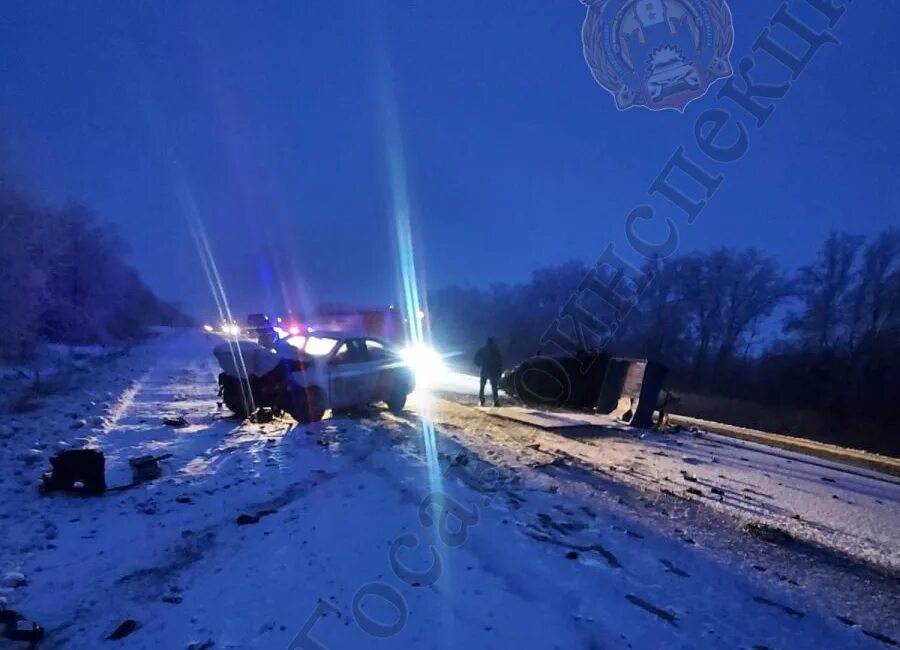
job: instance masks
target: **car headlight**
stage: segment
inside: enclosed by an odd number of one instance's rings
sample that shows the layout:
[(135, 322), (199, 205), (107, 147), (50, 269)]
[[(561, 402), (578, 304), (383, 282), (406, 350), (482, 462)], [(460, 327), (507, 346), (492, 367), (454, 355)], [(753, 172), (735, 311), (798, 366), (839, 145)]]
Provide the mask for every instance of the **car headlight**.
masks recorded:
[(233, 336), (239, 336), (241, 333), (241, 329), (237, 324), (224, 323), (221, 329), (223, 334)]
[(442, 356), (433, 348), (423, 345), (415, 345), (403, 349), (400, 353), (401, 359), (411, 369), (415, 375), (417, 386), (425, 387), (441, 379), (447, 372)]

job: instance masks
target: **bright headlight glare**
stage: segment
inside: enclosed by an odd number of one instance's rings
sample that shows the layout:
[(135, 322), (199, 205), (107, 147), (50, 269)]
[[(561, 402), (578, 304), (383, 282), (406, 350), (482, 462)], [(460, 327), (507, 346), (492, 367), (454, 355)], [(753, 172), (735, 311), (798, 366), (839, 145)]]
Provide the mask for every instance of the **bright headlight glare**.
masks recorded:
[(401, 359), (415, 372), (417, 385), (424, 386), (432, 384), (443, 376), (447, 371), (441, 355), (434, 349), (423, 345), (407, 347), (401, 351)]

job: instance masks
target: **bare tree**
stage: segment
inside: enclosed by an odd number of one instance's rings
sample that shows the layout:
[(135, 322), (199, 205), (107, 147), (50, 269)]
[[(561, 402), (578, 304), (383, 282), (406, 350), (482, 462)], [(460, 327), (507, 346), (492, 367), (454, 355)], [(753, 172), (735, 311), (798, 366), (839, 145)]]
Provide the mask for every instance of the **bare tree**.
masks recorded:
[(690, 348), (688, 328), (690, 322), (689, 315), (681, 301), (684, 264), (678, 258), (665, 262), (658, 259), (646, 263), (642, 270), (646, 276), (653, 278), (628, 320), (630, 328), (626, 335), (625, 347), (634, 349), (636, 354), (666, 362), (681, 364), (690, 353)]
[(158, 300), (123, 259), (123, 244), (83, 208), (75, 206), (61, 210), (49, 210), (38, 206), (15, 190), (0, 171), (0, 315), (0, 356), (22, 360), (41, 342), (91, 343), (141, 336), (148, 325), (185, 322), (177, 309)]
[(844, 234), (832, 233), (822, 247), (815, 262), (799, 269), (796, 283), (799, 297), (803, 303), (802, 311), (789, 315), (785, 328), (796, 335), (804, 346), (813, 348), (820, 354), (832, 349), (847, 339), (847, 319), (843, 311), (846, 307), (854, 284), (855, 267), (863, 241), (861, 237)]
[(788, 296), (788, 284), (775, 261), (754, 249), (732, 252), (725, 277), (721, 278), (723, 293), (721, 320), (722, 330), (717, 355), (719, 365), (724, 366), (734, 358), (735, 353), (746, 341), (746, 337), (759, 326), (763, 320), (771, 316), (774, 310)]
[(688, 330), (694, 342), (694, 374), (702, 383), (711, 370), (724, 371), (763, 320), (771, 316), (776, 307), (787, 296), (787, 284), (775, 261), (753, 249), (741, 251), (725, 248), (712, 251), (692, 254), (678, 260), (674, 267), (677, 271), (676, 284), (679, 301), (688, 318)]
[(727, 252), (723, 250), (707, 253), (696, 253), (686, 256), (679, 261), (678, 297), (689, 319), (689, 330), (693, 337), (695, 350), (693, 361), (694, 376), (702, 380), (708, 366), (710, 351), (722, 331), (723, 297), (719, 283), (727, 267)]
[(844, 306), (850, 320), (848, 327), (849, 349), (854, 350), (862, 343), (876, 339), (889, 328), (896, 327), (900, 318), (900, 258), (900, 230), (892, 229), (882, 233), (866, 245), (863, 252), (856, 286), (847, 294)]

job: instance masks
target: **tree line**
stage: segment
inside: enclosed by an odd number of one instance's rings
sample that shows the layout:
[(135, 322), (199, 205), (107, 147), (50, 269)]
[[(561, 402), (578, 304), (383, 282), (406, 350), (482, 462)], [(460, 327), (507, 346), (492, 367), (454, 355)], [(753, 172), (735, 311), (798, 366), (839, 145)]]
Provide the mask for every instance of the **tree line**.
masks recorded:
[[(900, 413), (900, 258), (900, 230), (890, 229), (870, 238), (833, 232), (821, 246), (814, 260), (791, 273), (757, 249), (718, 248), (649, 262), (641, 269), (653, 279), (608, 343), (609, 353), (658, 360), (669, 368), (669, 385), (683, 392), (720, 396), (776, 406), (825, 412), (841, 416), (861, 415), (894, 424)], [(558, 352), (549, 346), (540, 351), (540, 339), (590, 270), (583, 262), (573, 261), (555, 267), (537, 269), (526, 283), (482, 288), (451, 286), (428, 296), (435, 338), (448, 349), (470, 351), (491, 334), (498, 339), (510, 364), (533, 354)], [(582, 306), (609, 323), (616, 319), (613, 308), (600, 300)]]
[(74, 206), (56, 209), (41, 206), (20, 191), (0, 172), (0, 359), (23, 362), (43, 343), (100, 344), (142, 338), (153, 325), (183, 324), (186, 318), (177, 307), (157, 298), (125, 259), (126, 246), (110, 227), (101, 223), (84, 207)]

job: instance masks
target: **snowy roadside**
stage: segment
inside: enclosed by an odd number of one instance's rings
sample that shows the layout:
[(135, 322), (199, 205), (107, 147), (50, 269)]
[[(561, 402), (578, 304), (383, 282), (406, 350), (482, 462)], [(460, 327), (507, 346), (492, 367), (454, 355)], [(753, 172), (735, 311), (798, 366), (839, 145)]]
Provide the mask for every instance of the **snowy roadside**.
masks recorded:
[[(596, 429), (569, 436), (490, 417), (447, 400), (438, 411), (441, 421), (458, 426), (460, 431), (488, 431), (489, 443), (527, 458), (529, 463), (583, 466), (593, 472), (655, 495), (699, 504), (743, 521), (773, 525), (796, 537), (857, 560), (900, 573), (900, 478), (772, 447), (701, 431), (664, 434), (627, 428)], [(457, 395), (455, 401), (475, 403), (469, 396)], [(471, 444), (484, 444), (484, 436), (471, 439)]]
[[(896, 578), (746, 536), (723, 514), (676, 497), (654, 496), (628, 478), (642, 468), (596, 471), (564, 449), (558, 435), (545, 441), (539, 431), (488, 417), (463, 405), (418, 398), (401, 417), (376, 409), (357, 419), (333, 419), (300, 428), (286, 421), (254, 426), (226, 418), (216, 405), (214, 364), (205, 338), (191, 334), (158, 340), (118, 361), (81, 392), (53, 399), (3, 442), (0, 571), (20, 570), (27, 583), (7, 590), (9, 603), (48, 628), (47, 648), (302, 648), (303, 629), (324, 648), (595, 648), (599, 647), (668, 648), (884, 648), (898, 636)], [(88, 437), (107, 452), (109, 484), (127, 483), (129, 456), (171, 453), (161, 480), (97, 499), (37, 496), (33, 483), (56, 440)], [(72, 427), (70, 413), (97, 401), (89, 433)], [(134, 630), (115, 644), (104, 639), (127, 619), (135, 622)], [(191, 426), (175, 430), (160, 424), (169, 415), (185, 415)], [(38, 462), (23, 459), (34, 445), (47, 445)]]
[(28, 363), (18, 364), (3, 363), (0, 367), (0, 412), (6, 413), (12, 411), (24, 412), (37, 408), (45, 397), (64, 392), (80, 382), (90, 373), (100, 366), (113, 362), (127, 353), (128, 346), (117, 346), (111, 347), (89, 346), (48, 345), (41, 348)]
[(897, 615), (900, 604), (900, 482), (892, 477), (706, 433), (666, 435), (623, 429), (582, 437), (568, 437), (484, 414), (456, 403), (468, 399), (457, 393), (453, 401), (439, 400), (434, 423), (460, 443), (547, 486), (547, 490), (581, 495), (584, 500), (617, 509), (721, 563), (741, 568), (748, 574), (781, 585), (796, 597), (812, 601), (822, 611), (832, 610), (835, 617), (868, 622), (892, 629), (894, 640), (900, 626)]

